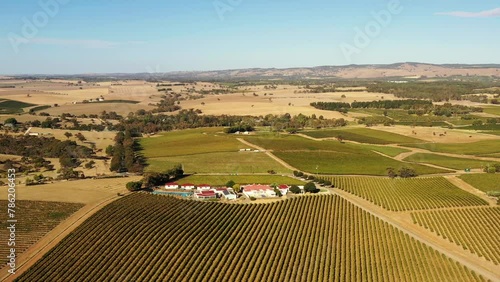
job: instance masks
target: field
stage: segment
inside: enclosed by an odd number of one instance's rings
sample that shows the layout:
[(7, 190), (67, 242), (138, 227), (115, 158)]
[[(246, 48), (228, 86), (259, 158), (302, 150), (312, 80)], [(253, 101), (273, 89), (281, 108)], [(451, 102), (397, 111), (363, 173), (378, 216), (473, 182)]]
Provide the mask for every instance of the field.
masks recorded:
[[(82, 204), (78, 204), (54, 202), (28, 201), (17, 200), (16, 203), (16, 232), (16, 253), (19, 254), (25, 251), (61, 222), (82, 207)], [(0, 237), (5, 239), (9, 238), (9, 231), (7, 228), (7, 207), (8, 201), (1, 199), (0, 204), (6, 211), (1, 213), (0, 217), (4, 227), (0, 229)], [(7, 256), (10, 252), (10, 247), (5, 243), (0, 245), (0, 261), (4, 266), (7, 261)]]
[(470, 174), (466, 175), (461, 175), (460, 178), (471, 185), (480, 190), (486, 193), (489, 192), (499, 192), (500, 194), (500, 174)]
[(459, 170), (470, 168), (482, 168), (489, 164), (494, 162), (478, 160), (462, 158), (458, 158), (439, 155), (434, 154), (420, 153), (416, 153), (404, 159), (405, 161), (421, 163), (427, 163), (443, 167)]
[(302, 185), (306, 184), (302, 181), (294, 178), (277, 175), (191, 175), (175, 182), (182, 184), (190, 183), (197, 184), (206, 184), (220, 186), (224, 186), (228, 181), (233, 180), (237, 184), (271, 184), (275, 183), (277, 184), (298, 185)]
[(0, 100), (0, 114), (4, 114), (21, 113), (25, 110), (22, 109), (35, 105), (31, 104), (13, 100)]
[(500, 264), (500, 236), (500, 207), (493, 207), (491, 208), (481, 208), (463, 209), (440, 211), (435, 211), (412, 213), (412, 217), (414, 222), (436, 233), (444, 238), (461, 246), (466, 250), (495, 263), (496, 265)]
[(337, 138), (339, 135), (343, 137), (343, 139), (357, 142), (361, 143), (378, 144), (392, 144), (399, 143), (397, 144), (408, 143), (417, 143), (422, 142), (422, 140), (397, 134), (377, 130), (373, 130), (368, 128), (347, 128), (345, 129), (325, 130), (311, 131), (301, 132), (304, 134), (311, 137), (316, 138)]
[(270, 170), (273, 170), (278, 173), (290, 173), (291, 171), (272, 159), (264, 153), (248, 152), (218, 152), (216, 153), (207, 153), (181, 156), (161, 157), (148, 159), (148, 165), (147, 170), (160, 172), (165, 171), (178, 164), (182, 164), (186, 173), (264, 173)]
[(459, 143), (455, 144), (451, 143), (446, 144), (434, 143), (410, 144), (405, 144), (402, 146), (418, 148), (428, 150), (434, 152), (449, 153), (453, 154), (476, 155), (482, 155), (489, 154), (500, 153), (500, 140), (486, 140), (470, 143)]
[(500, 116), (500, 107), (496, 106), (498, 107), (484, 107), (484, 112), (490, 114)]
[(204, 203), (144, 194), (135, 194), (111, 203), (86, 221), (20, 277), (18, 281), (70, 281), (110, 279), (120, 281), (189, 281), (193, 280), (214, 281), (439, 281), (485, 281), (481, 277), (465, 267), (337, 196), (302, 197), (270, 204), (252, 205), (229, 205), (217, 203)]
[(361, 145), (345, 143), (341, 143), (337, 141), (315, 141), (296, 136), (255, 136), (245, 137), (246, 140), (263, 148), (274, 151), (272, 153), (297, 169), (311, 173), (330, 174), (347, 174), (386, 175), (388, 167), (399, 168), (405, 166), (413, 168), (420, 174), (430, 174), (446, 172), (448, 171), (416, 164), (408, 164), (386, 157), (380, 155)]
[(362, 146), (367, 149), (369, 149), (387, 155), (391, 157), (395, 157), (403, 153), (411, 152), (410, 150), (398, 147), (385, 146), (367, 145)]
[(467, 192), (455, 186), (442, 177), (430, 178), (402, 179), (374, 178), (366, 177), (334, 177), (325, 179), (331, 180), (335, 187), (346, 191), (362, 198), (391, 211), (421, 210), (438, 208), (453, 207), (476, 206), (487, 205), (487, 202), (478, 197)]

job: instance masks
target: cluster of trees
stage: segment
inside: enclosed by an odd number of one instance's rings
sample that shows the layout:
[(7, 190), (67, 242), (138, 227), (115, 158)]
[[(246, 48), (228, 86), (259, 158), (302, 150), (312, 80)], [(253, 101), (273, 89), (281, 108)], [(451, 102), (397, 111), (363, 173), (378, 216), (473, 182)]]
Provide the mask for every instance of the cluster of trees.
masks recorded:
[(474, 93), (474, 90), (486, 88), (496, 85), (490, 83), (457, 81), (439, 81), (437, 82), (411, 82), (398, 84), (386, 82), (380, 82), (366, 85), (369, 92), (394, 94), (397, 97), (406, 98), (429, 99), (436, 102), (455, 100), (462, 100), (463, 95)]
[(318, 178), (313, 175), (309, 175), (302, 173), (304, 172), (297, 171), (293, 171), (294, 176), (309, 180), (313, 182), (317, 183), (321, 185), (328, 186), (332, 186), (332, 182), (330, 180), (326, 180), (322, 178)]
[(443, 116), (450, 117), (456, 115), (466, 115), (471, 113), (472, 112), (483, 112), (483, 109), (478, 107), (472, 107), (460, 105), (453, 105), (450, 103), (446, 103), (442, 105), (434, 105), (432, 112), (434, 115), (439, 116)]
[(390, 178), (395, 178), (399, 176), (399, 177), (404, 178), (409, 178), (418, 176), (416, 172), (412, 169), (407, 167), (403, 167), (397, 171), (393, 168), (387, 168), (387, 173)]
[(40, 172), (43, 168), (43, 170), (48, 171), (54, 170), (54, 165), (49, 161), (40, 156), (30, 156), (28, 157), (24, 156), (18, 161), (8, 159), (4, 161), (0, 161), (0, 172), (5, 172), (9, 169), (14, 169), (18, 172), (22, 172), (26, 173), (33, 172)]
[(347, 113), (348, 109), (352, 108), (351, 107), (351, 104), (342, 102), (314, 102), (310, 104), (310, 105), (316, 109), (334, 111), (338, 111), (343, 113)]
[(141, 181), (142, 187), (149, 188), (163, 185), (168, 182), (171, 181), (182, 178), (184, 175), (184, 171), (181, 164), (179, 164), (166, 171), (162, 172), (146, 172), (143, 177)]
[(144, 168), (144, 161), (143, 157), (135, 152), (140, 151), (140, 146), (138, 142), (134, 140), (132, 134), (130, 130), (126, 130), (123, 132), (121, 131), (117, 133), (114, 140), (116, 144), (111, 148), (107, 147), (106, 152), (112, 156), (110, 167), (110, 171), (121, 172), (128, 172), (141, 173)]
[(181, 98), (180, 99), (181, 94), (168, 94), (170, 95), (165, 95), (161, 101), (157, 104), (157, 108), (152, 111), (152, 112), (156, 113), (163, 112), (173, 112), (181, 109), (181, 106), (179, 106)]
[(148, 113), (144, 115), (129, 115), (127, 119), (114, 126), (115, 130), (123, 131), (126, 129), (136, 132), (145, 133), (155, 133), (161, 131), (169, 131), (177, 129), (183, 129), (205, 127), (230, 127), (237, 126), (242, 124), (253, 127), (258, 126), (269, 126), (278, 131), (286, 130), (288, 128), (298, 128), (311, 127), (315, 128), (344, 126), (348, 123), (343, 119), (324, 119), (321, 115), (318, 119), (315, 115), (307, 116), (300, 114), (296, 116), (291, 116), (290, 114), (278, 115), (270, 115), (255, 117), (250, 116), (208, 115), (201, 115), (193, 109), (188, 110), (182, 110), (178, 113), (174, 115), (168, 115)]
[(484, 167), (483, 171), (487, 173), (496, 173), (500, 172), (500, 164), (496, 163), (497, 164), (490, 164)]
[(366, 108), (387, 109), (410, 109), (430, 107), (434, 104), (429, 100), (407, 99), (409, 100), (384, 100), (365, 102), (355, 102), (351, 103), (351, 108)]

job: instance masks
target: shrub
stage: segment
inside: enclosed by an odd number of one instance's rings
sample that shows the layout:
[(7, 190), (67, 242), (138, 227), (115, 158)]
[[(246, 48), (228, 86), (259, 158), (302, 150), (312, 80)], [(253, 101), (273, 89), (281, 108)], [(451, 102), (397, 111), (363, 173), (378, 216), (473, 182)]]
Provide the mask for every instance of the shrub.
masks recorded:
[(304, 187), (304, 191), (310, 193), (318, 193), (319, 191), (314, 183), (315, 182), (311, 182), (307, 183)]
[(292, 185), (289, 190), (294, 194), (300, 194), (302, 192), (300, 188), (296, 185)]
[(126, 188), (131, 192), (140, 190), (142, 187), (143, 182), (141, 181), (131, 181), (133, 182), (129, 182), (126, 184)]

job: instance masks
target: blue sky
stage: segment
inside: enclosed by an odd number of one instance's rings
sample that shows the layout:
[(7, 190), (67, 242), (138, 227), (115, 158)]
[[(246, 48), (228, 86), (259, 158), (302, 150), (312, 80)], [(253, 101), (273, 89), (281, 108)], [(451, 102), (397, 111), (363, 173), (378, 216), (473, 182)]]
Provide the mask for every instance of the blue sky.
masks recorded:
[[(350, 1), (330, 0), (195, 0), (172, 1), (168, 0), (4, 0), (0, 5), (0, 74), (53, 73), (62, 74), (83, 73), (136, 72), (157, 72), (266, 67), (301, 67), (325, 65), (388, 63), (411, 61), (434, 63), (500, 63), (500, 5), (497, 1), (443, 0), (354, 0)], [(383, 13), (388, 20), (377, 20), (373, 13)]]

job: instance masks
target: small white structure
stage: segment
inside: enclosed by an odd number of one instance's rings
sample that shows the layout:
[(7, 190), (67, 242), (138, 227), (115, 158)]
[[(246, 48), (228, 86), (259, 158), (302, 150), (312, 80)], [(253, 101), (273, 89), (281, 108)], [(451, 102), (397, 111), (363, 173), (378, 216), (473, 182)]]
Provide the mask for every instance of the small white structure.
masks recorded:
[(204, 191), (200, 193), (196, 193), (192, 196), (196, 199), (202, 200), (211, 199), (216, 199), (217, 197), (215, 192), (213, 191)]
[(241, 186), (243, 194), (248, 197), (260, 198), (277, 197), (276, 192), (275, 194), (274, 188), (269, 185), (265, 185), (255, 184), (251, 185)]
[(179, 184), (174, 182), (170, 183), (165, 184), (165, 189), (177, 189), (179, 188)]
[(199, 192), (200, 193), (204, 191), (210, 191), (212, 189), (210, 185), (206, 184), (199, 184), (196, 189), (198, 193)]
[(28, 135), (31, 136), (39, 136), (40, 134), (41, 133), (33, 132), (29, 132)]
[(180, 187), (181, 189), (186, 190), (190, 190), (195, 189), (195, 185), (193, 184), (182, 184)]
[(289, 192), (289, 188), (291, 188), (287, 185), (283, 184), (281, 185), (279, 185), (278, 188), (283, 196), (287, 194)]
[(213, 189), (213, 190), (216, 194), (218, 198), (223, 198), (227, 200), (235, 200), (237, 199), (237, 195), (234, 193), (233, 189), (229, 188), (215, 188), (217, 189)]

